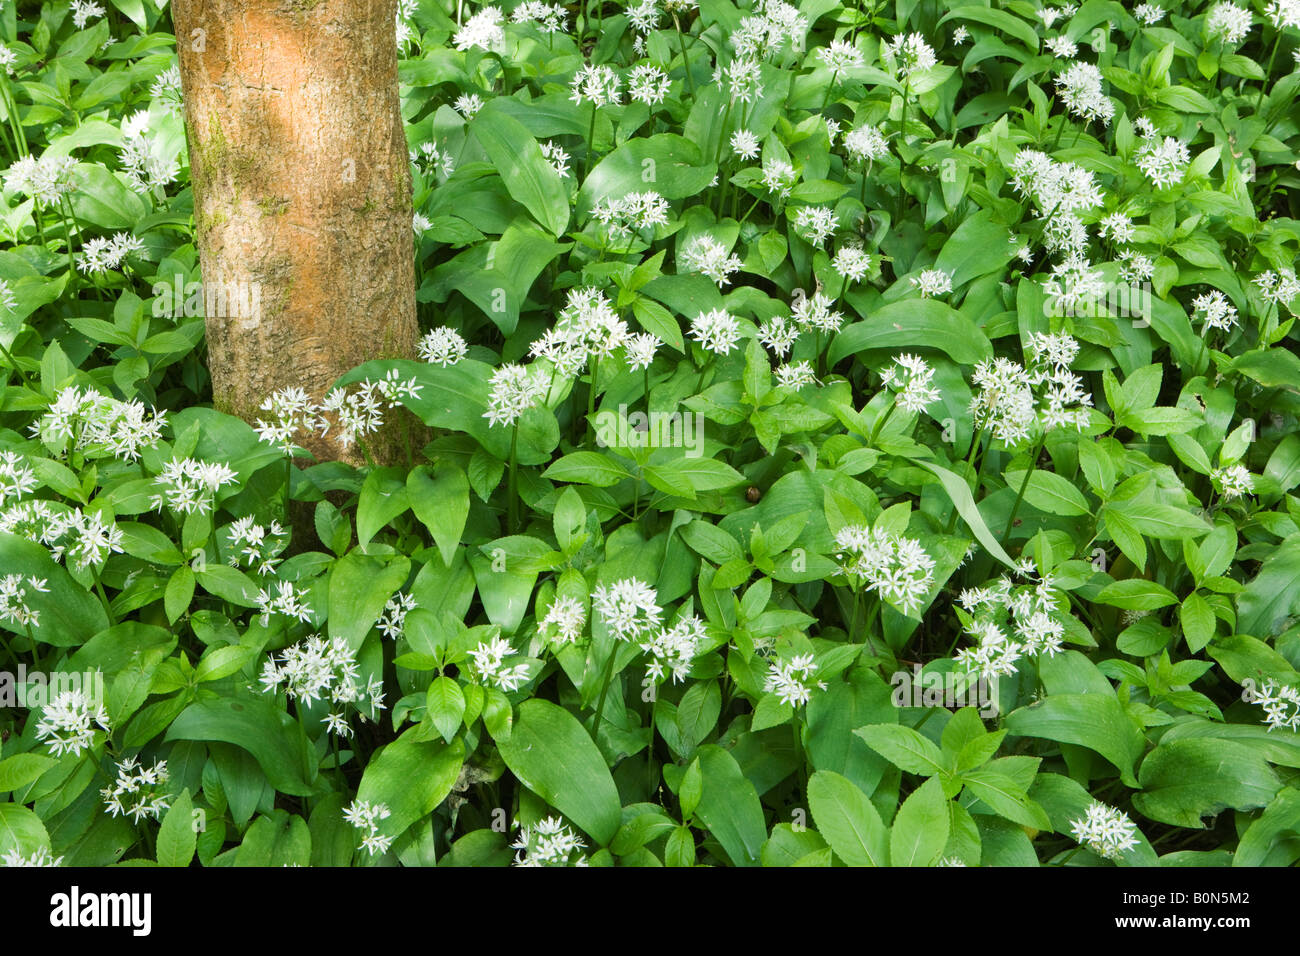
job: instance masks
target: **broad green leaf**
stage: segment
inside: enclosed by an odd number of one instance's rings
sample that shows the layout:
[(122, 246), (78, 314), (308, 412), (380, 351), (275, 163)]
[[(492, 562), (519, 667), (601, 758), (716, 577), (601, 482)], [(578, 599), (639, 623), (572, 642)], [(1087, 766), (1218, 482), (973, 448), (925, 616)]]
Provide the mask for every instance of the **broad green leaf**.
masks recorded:
[(889, 832), (869, 798), (848, 779), (832, 771), (816, 771), (808, 781), (809, 808), (819, 832), (840, 859), (850, 866), (885, 866), (889, 864)]
[(514, 727), (507, 740), (496, 740), (502, 758), (521, 783), (582, 828), (601, 846), (609, 845), (621, 823), (621, 803), (612, 777), (600, 752), (588, 733), (569, 711), (542, 699), (531, 699), (518, 706)]

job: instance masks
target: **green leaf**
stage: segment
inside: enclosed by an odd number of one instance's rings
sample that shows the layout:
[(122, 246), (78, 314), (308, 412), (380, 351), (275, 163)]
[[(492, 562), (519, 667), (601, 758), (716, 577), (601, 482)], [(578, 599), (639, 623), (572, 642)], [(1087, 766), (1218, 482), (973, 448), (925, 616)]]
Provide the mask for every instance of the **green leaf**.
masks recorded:
[[(965, 219), (946, 240), (932, 268), (950, 273), (952, 277), (952, 285), (955, 290), (969, 281), (1003, 270), (1015, 254), (1018, 246), (1011, 243), (1012, 235), (1006, 226), (995, 223), (990, 212), (982, 211)], [(1023, 26), (1023, 22), (1006, 15), (1010, 19)]]
[(1267, 638), (1279, 633), (1285, 619), (1300, 610), (1300, 533), (1287, 538), (1263, 560), (1257, 574), (1237, 597), (1238, 620), (1237, 628), (1240, 632)]
[(329, 632), (332, 637), (344, 638), (355, 651), (376, 623), (386, 603), (406, 581), (410, 570), (410, 560), (400, 557), (387, 561), (354, 550), (334, 563), (328, 584)]
[(905, 772), (928, 776), (948, 773), (950, 768), (947, 761), (939, 747), (914, 729), (898, 724), (873, 724), (853, 731), (868, 744), (867, 745)]
[(363, 548), (368, 544), (377, 532), (407, 510), (410, 505), (403, 468), (374, 468), (366, 478), (361, 490), (357, 510), (356, 523), (358, 547)]
[(16, 803), (0, 803), (0, 855), (16, 850), (24, 855), (29, 855), (42, 846), (48, 848), (51, 841), (42, 820), (31, 810)]
[(197, 833), (194, 828), (193, 809), (189, 789), (185, 788), (173, 802), (160, 824), (156, 845), (156, 856), (159, 867), (189, 867), (197, 846)]
[(1141, 579), (1128, 579), (1110, 583), (1097, 594), (1095, 601), (1128, 610), (1155, 610), (1178, 602), (1178, 597), (1166, 588), (1154, 582)]
[(701, 747), (697, 754), (703, 779), (703, 791), (694, 815), (694, 824), (704, 826), (723, 848), (734, 866), (759, 866), (761, 850), (768, 836), (763, 811), (755, 786), (744, 774), (732, 753), (710, 743)]
[(60, 762), (56, 759), (36, 753), (19, 753), (0, 761), (0, 793), (19, 790), (38, 779), (49, 769)]
[(889, 833), (873, 804), (861, 790), (845, 777), (830, 771), (817, 771), (808, 781), (808, 802), (813, 819), (820, 833), (840, 859), (850, 866), (887, 866), (889, 862)]
[(601, 846), (609, 845), (621, 823), (621, 803), (612, 777), (599, 750), (588, 733), (569, 711), (542, 699), (530, 699), (519, 705), (513, 729), (508, 738), (497, 742), (502, 758), (521, 783), (586, 831)]
[[(1070, 481), (1055, 473), (1035, 469), (1031, 474), (1024, 495), (1024, 500), (1032, 506), (1051, 514), (1067, 516), (1090, 515), (1091, 508), (1083, 493)], [(1008, 469), (1005, 476), (1008, 487), (1019, 491), (1025, 480), (1026, 469)]]
[(1118, 768), (1125, 783), (1132, 787), (1137, 785), (1133, 772), (1134, 764), (1143, 751), (1144, 738), (1114, 695), (1090, 694), (1052, 694), (1036, 704), (1018, 709), (1007, 715), (1004, 725), (1012, 735), (1044, 738), (1063, 743), (1075, 744), (1092, 749), (1110, 761)]
[(448, 744), (417, 739), (418, 727), (412, 727), (391, 743), (375, 753), (367, 764), (357, 791), (357, 800), (382, 803), (390, 809), (390, 816), (379, 823), (381, 832), (392, 837), (399, 836), (412, 824), (430, 814), (448, 795), (460, 774), (464, 761), (464, 745), (458, 740)]
[(1015, 563), (992, 533), (978, 510), (968, 485), (962, 478), (945, 468), (920, 459), (913, 459), (914, 463), (923, 467), (935, 474), (948, 494), (959, 514), (980, 543), (989, 554), (1009, 567), (1015, 567)]
[(1270, 855), (1282, 841), (1282, 837), (1294, 837), (1300, 830), (1300, 790), (1288, 787), (1280, 791), (1258, 818), (1253, 821), (1242, 835), (1231, 864), (1236, 867), (1253, 867), (1266, 866)]
[(447, 676), (440, 676), (431, 683), (428, 689), (426, 698), (427, 714), (446, 742), (450, 743), (460, 728), (465, 713), (466, 703), (462, 689), (456, 680)]
[(1021, 40), (1031, 52), (1037, 52), (1039, 44), (1038, 36), (1033, 26), (1003, 10), (976, 5), (963, 5), (948, 11), (939, 21), (940, 25), (954, 18), (980, 23), (994, 27)]
[(867, 319), (849, 325), (834, 338), (828, 351), (829, 361), (832, 366), (844, 358), (866, 350), (910, 348), (939, 348), (958, 363), (971, 364), (992, 356), (992, 344), (968, 316), (937, 300), (928, 298), (894, 301), (872, 310)]
[(1266, 806), (1281, 788), (1280, 780), (1265, 760), (1246, 744), (1222, 739), (1186, 738), (1160, 744), (1143, 761), (1138, 778), (1142, 791), (1133, 795), (1134, 806), (1147, 817), (1171, 825), (1190, 828), (1204, 828), (1201, 817), (1230, 808), (1244, 811)]
[(445, 564), (450, 566), (460, 543), (470, 509), (468, 478), (462, 468), (452, 462), (438, 465), (436, 473), (423, 465), (415, 467), (407, 476), (406, 489), (412, 510), (433, 536)]
[(931, 866), (937, 861), (947, 843), (951, 825), (947, 802), (939, 779), (931, 778), (910, 794), (900, 807), (892, 825), (890, 836), (890, 858), (892, 866)]
[(568, 193), (563, 181), (544, 157), (536, 140), (521, 123), (501, 110), (494, 100), (490, 100), (471, 120), (470, 131), (482, 146), (495, 166), (511, 196), (525, 206), (538, 222), (557, 238), (564, 234), (569, 220), (569, 206)]
[(549, 466), (542, 475), (554, 481), (565, 481), (603, 487), (609, 487), (629, 477), (630, 472), (606, 455), (590, 451), (579, 451), (564, 456)]
[(199, 700), (189, 705), (168, 728), (165, 740), (223, 741), (247, 750), (254, 757), (273, 787), (279, 792), (295, 796), (305, 796), (315, 792), (306, 775), (315, 773), (314, 759), (309, 764), (308, 743), (300, 724), (269, 699), (252, 697), (222, 698)]
[[(6, 533), (0, 533), (0, 565), (6, 574), (20, 574), (45, 580), (47, 591), (43, 592), (28, 589), (25, 599), (28, 607), (40, 616), (32, 631), (40, 642), (56, 646), (75, 646), (109, 626), (101, 603), (74, 580), (62, 566), (54, 562), (45, 548), (34, 542)], [(0, 625), (17, 633), (26, 633), (15, 622), (5, 617)]]

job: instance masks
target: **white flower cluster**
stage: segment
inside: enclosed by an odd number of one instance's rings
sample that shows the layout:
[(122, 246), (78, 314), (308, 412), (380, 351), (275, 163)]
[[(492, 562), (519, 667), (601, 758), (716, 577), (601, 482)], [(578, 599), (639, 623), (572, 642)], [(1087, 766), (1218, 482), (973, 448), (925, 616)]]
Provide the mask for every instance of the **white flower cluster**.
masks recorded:
[(453, 39), (453, 43), (458, 51), (466, 51), (476, 46), (491, 51), (504, 52), (505, 38), (503, 26), (504, 15), (498, 7), (489, 5), (484, 7), (468, 19), (457, 31)]
[(557, 596), (548, 609), (540, 625), (540, 632), (558, 645), (575, 643), (581, 636), (587, 620), (586, 608), (582, 602), (571, 596)]
[(590, 102), (595, 107), (619, 104), (621, 80), (616, 72), (610, 67), (606, 65), (585, 64), (578, 70), (572, 82), (571, 100), (575, 103)]
[(437, 145), (431, 142), (423, 142), (418, 148), (410, 153), (411, 162), (424, 174), (440, 175), (444, 178), (451, 176), (455, 169), (455, 163), (450, 154), (439, 149)]
[(666, 199), (657, 191), (649, 190), (644, 192), (630, 192), (619, 198), (605, 198), (595, 204), (591, 211), (592, 217), (601, 223), (610, 238), (628, 239), (646, 229), (651, 229), (659, 225), (667, 225), (670, 207)]
[(716, 283), (720, 289), (729, 283), (731, 275), (742, 267), (742, 261), (739, 257), (729, 254), (727, 248), (706, 233), (694, 237), (680, 251), (678, 257), (680, 267), (687, 271), (702, 273)]
[(490, 426), (513, 426), (526, 411), (534, 407), (547, 389), (547, 383), (530, 368), (516, 363), (510, 363), (496, 368), (491, 379), (488, 407), (482, 416), (489, 419)]
[(893, 534), (885, 530), (858, 525), (847, 525), (835, 534), (835, 554), (845, 574), (862, 582), (868, 590), (876, 591), (880, 598), (905, 613), (910, 614), (919, 608), (922, 600), (933, 586), (935, 562), (916, 539)]
[(256, 566), (258, 575), (263, 576), (272, 573), (279, 560), (277, 556), (288, 545), (288, 534), (278, 521), (272, 521), (268, 527), (256, 524), (250, 515), (234, 521), (227, 529), (226, 533), (231, 553), (228, 561), (233, 568), (242, 566), (251, 570)]
[(17, 500), (37, 487), (39, 483), (33, 470), (26, 466), (18, 453), (6, 450), (0, 452), (0, 506), (7, 504), (10, 499)]
[(511, 20), (515, 23), (534, 23), (543, 34), (566, 32), (567, 27), (567, 12), (561, 5), (545, 3), (541, 0), (525, 0), (511, 12)]
[(585, 848), (585, 842), (556, 816), (548, 816), (533, 826), (521, 825), (519, 835), (510, 847), (517, 851), (514, 861), (514, 865), (526, 867), (561, 866), (587, 866), (587, 859), (582, 852)]
[(75, 189), (74, 173), (77, 163), (72, 157), (51, 155), (47, 152), (38, 159), (30, 155), (20, 157), (4, 172), (5, 188), (21, 193), (34, 199), (41, 204), (55, 204)]
[(658, 626), (662, 612), (655, 589), (636, 578), (624, 578), (616, 581), (609, 585), (598, 585), (592, 593), (592, 606), (610, 630), (619, 640), (628, 641), (638, 640)]
[(386, 637), (395, 640), (404, 636), (404, 625), (407, 613), (419, 606), (413, 596), (399, 591), (387, 601), (376, 624), (377, 629)]
[(417, 398), (423, 387), (413, 378), (402, 382), (394, 368), (380, 381), (363, 380), (351, 391), (352, 386), (333, 388), (320, 404), (313, 403), (302, 388), (293, 385), (277, 391), (262, 401), (260, 409), (271, 421), (257, 418), (254, 427), (262, 441), (279, 446), (286, 455), (291, 455), (299, 437), (319, 430), (322, 437), (327, 434), (331, 426), (330, 415), (336, 419), (339, 433), (338, 442), (342, 448), (348, 449), (361, 437), (376, 432), (383, 424), (385, 411), (397, 407), (403, 398)]
[(61, 756), (68, 753), (79, 755), (93, 745), (96, 732), (92, 724), (96, 724), (106, 732), (110, 729), (108, 714), (102, 701), (94, 700), (81, 689), (62, 691), (45, 706), (36, 729), (36, 739), (46, 742), (54, 756)]
[(704, 622), (695, 615), (681, 617), (671, 627), (661, 628), (639, 643), (641, 650), (650, 656), (644, 681), (645, 687), (660, 682), (665, 678), (666, 671), (671, 673), (674, 684), (684, 680), (700, 645), (706, 635)]
[(41, 543), (47, 545), (54, 560), (73, 564), (81, 570), (101, 565), (111, 553), (121, 552), (123, 535), (119, 527), (110, 518), (107, 522), (99, 511), (87, 513), (75, 507), (66, 512), (50, 514), (48, 524), (41, 532)]
[(788, 316), (772, 316), (759, 327), (759, 341), (781, 358), (788, 355), (802, 332), (807, 331), (826, 333), (838, 331), (843, 321), (843, 315), (831, 308), (833, 300), (819, 292), (810, 297), (797, 298), (792, 305), (792, 314)]
[(1252, 15), (1250, 10), (1239, 7), (1229, 2), (1219, 2), (1211, 9), (1205, 20), (1205, 29), (1207, 37), (1212, 40), (1218, 40), (1225, 45), (1234, 45), (1244, 40), (1252, 25)]
[(846, 40), (833, 40), (828, 46), (818, 50), (817, 55), (827, 67), (835, 73), (848, 69), (852, 69), (863, 65), (864, 58), (861, 52)]
[(148, 112), (141, 110), (122, 121), (121, 128), (123, 144), (119, 151), (119, 159), (124, 173), (131, 182), (133, 189), (140, 194), (162, 189), (177, 180), (181, 170), (177, 158), (163, 151), (164, 142), (161, 136), (150, 132), (150, 118)]
[(1043, 243), (1049, 252), (1082, 253), (1088, 242), (1087, 232), (1078, 213), (1102, 205), (1103, 197), (1091, 171), (1069, 162), (1057, 162), (1041, 151), (1025, 149), (1017, 153), (1010, 166), (1011, 181), (1017, 192), (1032, 199), (1038, 210), (1040, 219), (1044, 220)]
[(762, 168), (762, 185), (771, 193), (782, 198), (788, 197), (798, 179), (798, 173), (788, 162), (774, 158), (764, 164)]
[(859, 246), (848, 245), (840, 248), (832, 260), (831, 265), (835, 272), (847, 281), (860, 282), (867, 274), (870, 269), (872, 259), (871, 254), (866, 252)]
[(561, 146), (551, 141), (546, 141), (538, 143), (543, 156), (555, 171), (558, 176), (562, 178), (570, 175), (568, 165), (571, 157)]
[(636, 333), (628, 336), (624, 344), (624, 355), (630, 369), (634, 370), (647, 369), (653, 363), (657, 350), (662, 343), (655, 335), (648, 333)]
[(91, 20), (104, 16), (106, 10), (93, 0), (72, 0), (71, 9), (74, 26), (79, 30), (85, 27)]
[(1294, 686), (1279, 683), (1271, 679), (1267, 679), (1247, 693), (1247, 701), (1259, 705), (1264, 711), (1265, 719), (1269, 726), (1269, 731), (1285, 728), (1295, 731), (1300, 730), (1300, 690)]
[[(1056, 79), (1057, 90), (1068, 110), (1086, 123), (1099, 118), (1104, 126), (1108, 126), (1115, 113), (1114, 103), (1103, 93), (1101, 72), (1097, 66), (1081, 61), (1077, 61), (1070, 64)], [(1069, 56), (1075, 55), (1070, 51)]]
[(764, 691), (774, 692), (782, 702), (795, 707), (806, 704), (811, 698), (812, 688), (817, 687), (825, 691), (827, 684), (812, 680), (818, 668), (812, 654), (800, 654), (785, 660), (770, 661), (770, 669), (764, 685)]
[(121, 266), (127, 255), (144, 251), (144, 245), (140, 239), (128, 231), (121, 231), (110, 237), (96, 237), (86, 240), (82, 248), (81, 260), (78, 266), (82, 272), (91, 275), (117, 269)]
[(917, 276), (909, 277), (909, 283), (920, 292), (922, 299), (946, 294), (952, 291), (952, 274), (939, 269), (925, 269)]
[(941, 394), (933, 386), (934, 369), (920, 357), (909, 354), (900, 354), (895, 360), (895, 364), (883, 369), (880, 374), (884, 385), (897, 393), (896, 400), (898, 407), (910, 412), (921, 413), (931, 404), (939, 400)]
[(724, 309), (713, 309), (698, 314), (691, 322), (691, 335), (703, 349), (719, 355), (726, 355), (735, 347), (739, 340), (741, 330), (737, 319)]
[(468, 348), (466, 341), (459, 332), (449, 327), (437, 327), (424, 334), (417, 346), (418, 353), (426, 362), (444, 367), (455, 365), (466, 356)]
[(731, 32), (730, 42), (739, 57), (773, 58), (787, 44), (801, 48), (809, 25), (807, 18), (801, 15), (796, 7), (781, 0), (762, 0), (758, 7), (758, 15), (744, 17), (739, 27)]
[(59, 391), (46, 413), (30, 427), (31, 433), (51, 450), (63, 455), (70, 447), (93, 457), (111, 455), (125, 461), (137, 461), (143, 449), (153, 447), (160, 439), (166, 420), (166, 412), (149, 412), (142, 403), (118, 401), (89, 387), (83, 391), (74, 386), (68, 386)]
[(506, 666), (505, 659), (517, 653), (512, 645), (502, 637), (498, 636), (489, 641), (482, 642), (474, 649), (470, 651), (474, 669), (477, 673), (481, 682), (493, 685), (505, 692), (515, 691), (529, 679), (528, 664), (520, 663)]
[(63, 856), (54, 857), (49, 849), (44, 846), (39, 847), (29, 855), (23, 855), (15, 845), (0, 858), (0, 866), (7, 867), (56, 867), (62, 865)]
[(1229, 466), (1212, 469), (1209, 476), (1211, 481), (1220, 492), (1225, 500), (1229, 500), (1253, 493), (1254, 487), (1254, 481), (1250, 471), (1240, 464), (1234, 464)]
[(815, 371), (808, 361), (800, 361), (793, 363), (786, 363), (779, 366), (774, 370), (774, 375), (779, 386), (794, 390), (798, 390), (818, 382)]
[(813, 245), (820, 248), (829, 237), (833, 235), (838, 226), (838, 218), (830, 207), (800, 206), (794, 212), (793, 219), (796, 232)]
[(935, 52), (920, 33), (895, 36), (882, 47), (882, 51), (886, 51), (893, 62), (894, 71), (899, 77), (908, 78), (914, 73), (933, 68), (937, 63)]
[(668, 75), (657, 67), (646, 63), (633, 68), (628, 76), (628, 92), (630, 99), (650, 105), (660, 104), (667, 97), (671, 84)]
[(1231, 304), (1225, 295), (1216, 289), (1194, 298), (1193, 303), (1193, 313), (1202, 320), (1201, 334), (1205, 335), (1209, 330), (1229, 331), (1237, 325), (1238, 315), (1236, 307)]
[(169, 461), (153, 481), (163, 489), (150, 497), (150, 507), (158, 511), (165, 507), (186, 515), (193, 513), (204, 514), (212, 509), (216, 492), (222, 487), (237, 482), (237, 473), (224, 463), (206, 462), (188, 458)]
[(47, 580), (20, 574), (8, 574), (0, 578), (0, 621), (12, 621), (22, 627), (36, 627), (39, 623), (39, 612), (30, 608), (27, 602), (27, 588), (39, 593), (48, 593)]
[(1136, 826), (1123, 811), (1095, 800), (1086, 810), (1084, 817), (1071, 821), (1072, 832), (1076, 841), (1104, 858), (1114, 860), (1124, 852), (1138, 845)]
[(129, 817), (137, 824), (147, 818), (158, 820), (170, 805), (170, 798), (160, 788), (168, 779), (166, 760), (158, 760), (148, 767), (143, 766), (137, 757), (128, 757), (117, 765), (116, 779), (112, 785), (100, 790), (111, 816)]
[[(374, 712), (384, 708), (382, 681), (377, 675), (362, 686), (354, 652), (343, 638), (327, 639), (319, 635), (312, 635), (281, 652), (280, 661), (276, 663), (274, 654), (268, 656), (260, 680), (266, 693), (276, 693), (282, 688), (291, 700), (310, 703), (320, 699), (328, 700), (331, 708), (325, 719), (328, 730), (346, 738), (352, 735), (352, 730), (345, 717), (346, 706), (352, 704), (364, 719), (373, 719)], [(361, 709), (363, 704), (370, 711), (369, 715)]]
[[(630, 338), (628, 324), (621, 319), (604, 293), (593, 287), (572, 289), (555, 325), (532, 343), (530, 354), (537, 358), (546, 358), (554, 365), (554, 374), (567, 378), (577, 375), (585, 369), (589, 360), (606, 358), (616, 350), (627, 345)], [(513, 388), (515, 378), (519, 378), (518, 387), (526, 390), (537, 389), (537, 394), (530, 397), (534, 400), (546, 389), (545, 382), (526, 371), (510, 373), (510, 383)], [(531, 407), (531, 400), (525, 407)]]
[(1064, 623), (1057, 618), (1057, 593), (1049, 574), (1035, 581), (1036, 573), (1032, 560), (1023, 559), (1017, 567), (1017, 573), (1027, 579), (1027, 584), (1018, 586), (1004, 573), (990, 586), (963, 589), (958, 598), (959, 607), (971, 618), (965, 626), (965, 632), (977, 642), (973, 645), (956, 653), (956, 661), (969, 672), (977, 671), (987, 680), (1014, 673), (1021, 657), (1046, 655), (1050, 658), (1063, 650)]
[(343, 819), (354, 827), (366, 831), (360, 845), (372, 856), (385, 853), (393, 842), (393, 837), (382, 835), (379, 831), (379, 821), (388, 818), (391, 814), (390, 808), (382, 803), (373, 803), (355, 799), (352, 804), (343, 810)]
[(872, 162), (885, 156), (888, 152), (887, 143), (884, 136), (876, 126), (865, 125), (854, 129), (847, 134), (844, 139), (844, 145), (848, 153), (853, 157), (863, 162)]
[(1134, 156), (1134, 162), (1147, 178), (1158, 188), (1164, 188), (1180, 182), (1190, 159), (1187, 143), (1171, 136), (1160, 137), (1153, 129), (1149, 135), (1145, 135)]
[(1282, 269), (1275, 273), (1270, 269), (1254, 277), (1253, 281), (1265, 301), (1290, 308), (1290, 304), (1300, 295), (1300, 283), (1293, 269)]
[(1090, 422), (1091, 394), (1083, 391), (1083, 379), (1071, 371), (1070, 367), (1078, 354), (1080, 343), (1067, 333), (1030, 333), (1026, 343), (1029, 359), (1027, 375), (1031, 384), (1042, 391), (1037, 414), (1046, 430), (1067, 426), (1081, 430)]
[(744, 129), (738, 129), (732, 135), (730, 139), (731, 148), (736, 155), (745, 160), (753, 160), (759, 156), (761, 147), (757, 138), (751, 131)]
[[(1068, 361), (1077, 353), (1078, 343), (1067, 333), (1053, 334), (1031, 334), (1027, 344), (1031, 363), (1028, 369), (1008, 359), (1000, 357), (978, 363), (972, 377), (976, 390), (969, 405), (976, 431), (990, 430), (994, 437), (1012, 448), (1024, 442), (1032, 435), (1036, 422), (1046, 430), (1067, 425), (1081, 430), (1090, 420), (1091, 394), (1083, 392), (1081, 378), (1070, 371)], [(1035, 387), (1042, 390), (1041, 400), (1035, 396)]]

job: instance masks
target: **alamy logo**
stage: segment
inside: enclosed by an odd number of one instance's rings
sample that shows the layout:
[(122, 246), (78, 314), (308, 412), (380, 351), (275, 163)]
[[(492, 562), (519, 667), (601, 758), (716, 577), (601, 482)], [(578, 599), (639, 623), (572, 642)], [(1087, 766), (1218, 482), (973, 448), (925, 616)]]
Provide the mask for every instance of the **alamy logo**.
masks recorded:
[(17, 672), (0, 671), (0, 708), (41, 708), (63, 692), (82, 692), (90, 702), (103, 702), (105, 689), (103, 673), (98, 671), (72, 672), (57, 671), (49, 673), (41, 671), (28, 671), (25, 664), (19, 663)]
[(633, 411), (629, 415), (627, 406), (623, 403), (617, 411), (602, 410), (594, 416), (597, 443), (602, 447), (627, 448), (684, 448), (687, 458), (698, 458), (703, 454), (704, 424), (702, 415), (690, 412)]
[(255, 324), (261, 313), (261, 283), (240, 281), (220, 282), (196, 282), (182, 283), (183, 275), (175, 274), (172, 283), (160, 282), (154, 284), (151, 291), (155, 298), (152, 311), (155, 317), (232, 317), (248, 320)]
[(151, 931), (151, 894), (146, 892), (118, 893), (81, 893), (78, 886), (73, 885), (68, 893), (56, 893), (51, 898), (50, 926), (61, 928), (94, 927), (130, 927), (134, 936), (148, 936)]
[(1140, 319), (1139, 329), (1149, 325), (1152, 313), (1153, 291), (1150, 283), (1107, 282), (1095, 293), (1082, 294), (1075, 296), (1048, 296), (1043, 303), (1043, 312), (1048, 317), (1094, 318), (1111, 316), (1117, 318)]
[(919, 663), (910, 671), (897, 671), (890, 677), (890, 684), (893, 689), (891, 700), (896, 707), (943, 707), (952, 709), (970, 706), (977, 707), (981, 716), (989, 719), (998, 714), (997, 691), (997, 678), (989, 679), (962, 672), (937, 673), (933, 671), (923, 673)]

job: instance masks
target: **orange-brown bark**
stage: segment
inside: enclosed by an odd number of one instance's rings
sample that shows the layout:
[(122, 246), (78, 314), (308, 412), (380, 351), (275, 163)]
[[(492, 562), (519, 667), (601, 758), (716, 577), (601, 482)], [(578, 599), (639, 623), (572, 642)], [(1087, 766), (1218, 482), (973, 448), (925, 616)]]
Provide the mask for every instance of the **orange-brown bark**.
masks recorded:
[[(252, 315), (207, 315), (206, 330), (216, 407), (252, 421), (262, 400), (277, 388), (299, 384), (317, 401), (344, 371), (374, 357), (413, 357), (417, 334), (414, 297), (412, 215), (409, 159), (399, 111), (394, 0), (174, 0), (172, 7), (179, 52), (201, 268), (205, 285), (256, 290)], [(303, 443), (321, 458), (343, 457), (331, 438)]]

